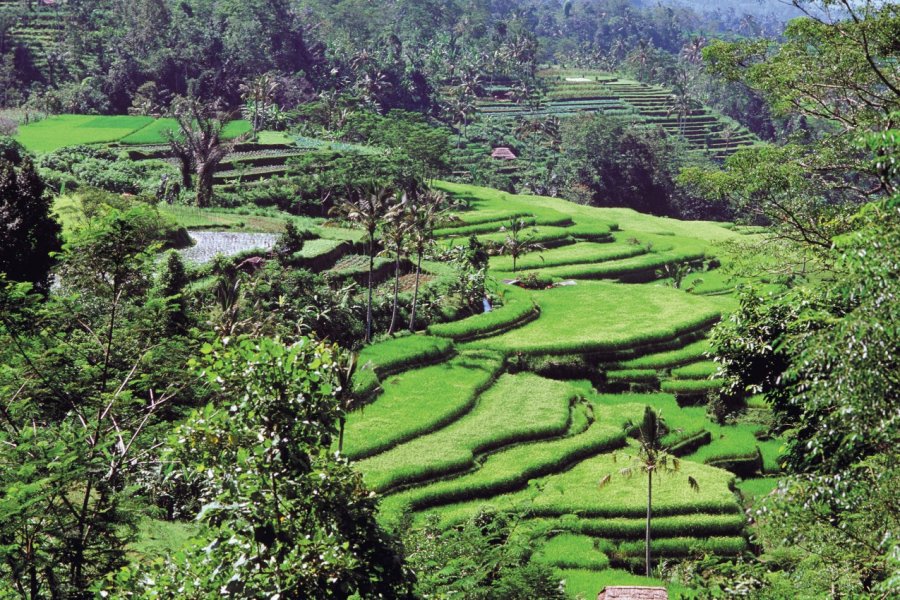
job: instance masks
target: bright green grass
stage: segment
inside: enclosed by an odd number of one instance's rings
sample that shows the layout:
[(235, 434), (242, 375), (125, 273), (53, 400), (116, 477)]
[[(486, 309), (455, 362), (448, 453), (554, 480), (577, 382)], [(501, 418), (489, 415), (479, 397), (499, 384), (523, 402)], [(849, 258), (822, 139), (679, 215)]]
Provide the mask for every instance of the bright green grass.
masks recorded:
[(546, 379), (527, 373), (515, 375), (504, 375), (482, 396), (472, 411), (450, 425), (429, 435), (422, 436), (376, 456), (359, 462), (357, 466), (368, 486), (377, 491), (383, 491), (399, 484), (419, 481), (441, 474), (452, 473), (472, 466), (475, 454), (516, 442), (525, 442), (562, 434), (568, 427), (570, 416), (570, 405), (575, 396), (575, 390), (565, 383)]
[(592, 600), (597, 597), (600, 591), (607, 586), (619, 585), (652, 586), (666, 587), (670, 595), (670, 600), (675, 600), (681, 598), (692, 598), (696, 595), (689, 589), (676, 584), (665, 584), (657, 579), (634, 575), (626, 571), (618, 569), (593, 570), (583, 569), (558, 569), (557, 574), (564, 580), (567, 594), (573, 598), (583, 598), (587, 600)]
[(667, 231), (675, 236), (706, 242), (712, 242), (735, 239), (740, 235), (721, 227), (719, 223), (702, 221), (683, 221), (648, 215), (627, 208), (599, 208), (580, 205), (560, 199), (540, 196), (512, 195), (497, 190), (462, 184), (439, 181), (435, 183), (435, 187), (458, 197), (470, 199), (474, 208), (506, 208), (510, 210), (524, 210), (536, 216), (541, 211), (550, 210), (570, 216), (579, 226), (600, 222), (617, 225), (619, 229), (633, 235), (642, 233), (657, 234), (661, 231)]
[(745, 498), (752, 502), (762, 498), (770, 493), (777, 488), (779, 480), (774, 477), (766, 477), (764, 478), (755, 478), (743, 480), (737, 484), (738, 489), (741, 491)]
[[(434, 233), (436, 237), (453, 236), (467, 236), (473, 234), (498, 233), (505, 238), (506, 234), (504, 229), (509, 223), (511, 219), (504, 219), (500, 221), (490, 221), (479, 223), (458, 225), (447, 228), (436, 229)], [(514, 217), (523, 222), (526, 228), (522, 235), (527, 236), (536, 232), (529, 229), (538, 226), (566, 227), (572, 224), (571, 219), (561, 213), (549, 214), (534, 216)]]
[[(557, 266), (600, 262), (627, 258), (639, 255), (646, 252), (645, 248), (640, 245), (627, 243), (603, 244), (587, 242), (579, 242), (571, 245), (551, 249), (540, 252), (533, 252), (521, 257), (517, 261), (517, 266), (519, 270), (539, 269)], [(491, 259), (491, 268), (498, 271), (512, 271), (512, 258), (508, 256), (498, 256)]]
[[(679, 537), (651, 539), (651, 548), (654, 554), (669, 556), (682, 556), (710, 554), (721, 556), (731, 556), (739, 554), (748, 548), (745, 538), (738, 536), (711, 536), (700, 539), (693, 537)], [(621, 555), (629, 557), (639, 557), (645, 554), (645, 541), (629, 541), (619, 544), (617, 551)]]
[[(731, 536), (740, 535), (745, 525), (745, 518), (742, 513), (718, 514), (693, 513), (684, 515), (654, 517), (651, 522), (651, 537), (656, 538), (685, 536), (699, 538), (713, 536)], [(609, 517), (605, 518), (582, 518), (575, 515), (566, 515), (555, 519), (533, 519), (533, 523), (539, 523), (542, 530), (561, 530), (599, 538), (624, 540), (633, 539), (643, 539), (645, 534), (646, 518)]]
[[(160, 118), (148, 123), (143, 127), (132, 133), (123, 137), (119, 141), (124, 144), (163, 144), (167, 143), (166, 133), (170, 131), (179, 132), (178, 122), (172, 118)], [(223, 139), (231, 139), (252, 131), (249, 121), (236, 120), (225, 124), (222, 133)]]
[(673, 289), (656, 286), (635, 285), (627, 286), (605, 282), (579, 282), (579, 284), (537, 292), (533, 295), (541, 310), (540, 318), (502, 335), (471, 343), (510, 353), (517, 352), (536, 354), (564, 354), (594, 352), (612, 352), (667, 340), (694, 329), (714, 323), (721, 314), (720, 309), (706, 298), (693, 296)]
[(564, 533), (555, 536), (546, 541), (534, 556), (534, 560), (562, 568), (576, 568), (596, 570), (601, 570), (609, 567), (609, 558), (597, 546), (598, 541), (591, 537), (577, 534)]
[(314, 258), (329, 253), (345, 242), (342, 240), (327, 239), (317, 238), (319, 239), (306, 240), (298, 254), (304, 258)]
[(386, 378), (382, 385), (383, 391), (374, 402), (346, 415), (344, 454), (354, 460), (372, 455), (444, 426), (472, 408), (479, 393), (489, 385), (496, 375), (501, 365), (499, 358), (485, 353), (468, 353), (441, 364), (411, 370)]
[(669, 265), (687, 261), (702, 259), (705, 255), (702, 250), (686, 250), (682, 251), (673, 251), (645, 253), (621, 259), (589, 264), (576, 264), (534, 269), (536, 276), (543, 280), (550, 281), (561, 279), (595, 279), (616, 278), (630, 275), (650, 273)]
[(489, 334), (515, 325), (532, 316), (537, 310), (529, 291), (515, 286), (502, 286), (499, 290), (504, 303), (490, 312), (476, 315), (454, 322), (430, 325), (427, 330), (429, 334), (461, 340)]
[(709, 340), (703, 339), (675, 350), (651, 354), (622, 362), (621, 366), (625, 368), (634, 369), (662, 369), (674, 367), (701, 359), (710, 351)]
[(692, 395), (697, 395), (716, 391), (724, 385), (724, 380), (720, 379), (671, 379), (662, 382), (660, 387), (662, 391), (675, 394)]
[[(488, 500), (476, 500), (438, 507), (430, 511), (438, 514), (442, 523), (449, 525), (469, 518), (487, 506), (500, 510), (530, 511), (533, 516), (558, 517), (567, 514), (578, 514), (584, 517), (629, 517), (638, 518), (646, 513), (646, 499), (643, 486), (645, 480), (617, 475), (628, 459), (622, 455), (602, 454), (581, 462), (566, 472), (545, 477), (539, 480), (540, 488), (533, 486), (526, 490), (496, 496)], [(653, 491), (654, 515), (665, 516), (696, 513), (739, 514), (741, 509), (729, 487), (735, 476), (724, 470), (688, 461), (681, 461), (679, 472), (655, 478)], [(607, 474), (613, 474), (610, 483), (602, 488), (598, 488), (598, 481)], [(688, 476), (694, 477), (701, 487), (695, 492), (688, 483)]]
[(382, 375), (420, 363), (437, 359), (448, 355), (453, 349), (452, 342), (443, 338), (419, 335), (410, 335), (391, 339), (364, 347), (359, 353), (357, 363), (359, 369), (370, 368)]
[(271, 131), (265, 130), (257, 133), (257, 143), (265, 145), (276, 144), (282, 144), (289, 145), (293, 143), (293, 137), (284, 132), (278, 131)]
[[(571, 227), (545, 226), (536, 226), (529, 229), (529, 240), (534, 243), (541, 244), (553, 244), (563, 242), (573, 242)], [(508, 238), (506, 233), (495, 232), (497, 233), (483, 234), (478, 236), (478, 240), (484, 243), (502, 244)], [(446, 245), (452, 245), (462, 243), (457, 239), (447, 239)]]
[(452, 213), (446, 221), (441, 224), (441, 228), (453, 228), (459, 226), (471, 225), (492, 222), (496, 223), (499, 229), (503, 222), (514, 218), (530, 216), (527, 211), (514, 211), (506, 209), (480, 209), (478, 210), (469, 210)]
[(610, 382), (641, 382), (648, 383), (657, 381), (658, 377), (658, 373), (654, 370), (650, 369), (625, 369), (621, 370), (611, 370), (606, 372), (606, 379)]
[(716, 374), (718, 370), (718, 364), (713, 361), (700, 361), (676, 368), (672, 369), (671, 373), (672, 377), (680, 379), (706, 379)]
[(753, 425), (728, 425), (722, 426), (710, 421), (707, 426), (712, 434), (712, 439), (711, 443), (700, 448), (693, 453), (685, 457), (686, 459), (699, 462), (706, 462), (738, 457), (753, 457), (757, 452), (757, 447), (760, 443), (754, 434), (761, 427)]
[(16, 139), (31, 152), (50, 152), (66, 146), (115, 142), (153, 122), (152, 117), (129, 116), (63, 115), (48, 117), (40, 121), (19, 127)]
[(487, 497), (525, 486), (530, 479), (558, 471), (572, 463), (600, 453), (624, 446), (625, 442), (624, 422), (640, 417), (642, 408), (637, 405), (630, 407), (617, 407), (615, 411), (597, 406), (591, 409), (597, 421), (579, 426), (573, 425), (576, 435), (559, 439), (520, 445), (490, 455), (474, 472), (388, 497), (382, 504), (382, 510), (394, 517), (404, 510), (420, 510), (436, 505)]
[(170, 218), (180, 226), (190, 229), (238, 230), (252, 232), (280, 233), (284, 231), (285, 226), (288, 220), (293, 220), (300, 229), (323, 230), (329, 230), (316, 225), (322, 220), (305, 217), (295, 217), (288, 214), (275, 211), (261, 211), (257, 213), (224, 209), (201, 209), (193, 206), (158, 204), (160, 213)]
[(673, 395), (664, 393), (628, 393), (624, 394), (599, 394), (591, 397), (592, 402), (607, 407), (632, 406), (630, 405), (650, 406), (660, 415), (670, 432), (684, 431), (691, 432), (706, 428), (710, 423), (705, 407), (680, 407)]

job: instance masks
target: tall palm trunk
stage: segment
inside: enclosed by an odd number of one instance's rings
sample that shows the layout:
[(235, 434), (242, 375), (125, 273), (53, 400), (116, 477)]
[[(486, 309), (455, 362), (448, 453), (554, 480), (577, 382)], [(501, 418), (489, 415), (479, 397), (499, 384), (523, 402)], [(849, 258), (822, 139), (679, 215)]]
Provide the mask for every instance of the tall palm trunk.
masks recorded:
[(366, 343), (371, 342), (372, 336), (372, 313), (373, 291), (374, 250), (374, 232), (370, 232), (369, 237), (369, 258), (368, 281), (368, 294), (366, 320)]
[(394, 333), (395, 330), (398, 312), (398, 306), (400, 262), (400, 254), (398, 249), (395, 260), (395, 277), (393, 299), (392, 316), (388, 332), (389, 335)]
[(651, 530), (652, 508), (652, 476), (653, 470), (648, 470), (648, 491), (647, 512), (645, 538), (645, 552), (646, 574), (647, 577), (651, 577)]
[(344, 436), (346, 417), (342, 414), (339, 420), (339, 442), (338, 446), (339, 446), (338, 450), (339, 454), (343, 455), (343, 448)]
[(419, 249), (417, 259), (415, 279), (414, 294), (412, 304), (409, 326), (410, 332), (415, 332), (415, 323), (417, 303), (417, 299), (419, 288), (420, 275), (422, 258), (423, 253), (421, 249)]

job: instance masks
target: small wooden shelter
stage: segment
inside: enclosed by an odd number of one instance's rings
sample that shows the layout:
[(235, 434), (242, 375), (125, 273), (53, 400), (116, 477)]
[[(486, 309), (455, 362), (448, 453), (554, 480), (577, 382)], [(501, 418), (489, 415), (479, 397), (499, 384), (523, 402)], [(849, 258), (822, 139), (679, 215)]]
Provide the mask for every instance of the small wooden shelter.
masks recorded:
[(506, 160), (515, 160), (518, 158), (515, 154), (510, 148), (506, 147), (496, 147), (492, 152), (491, 156), (493, 159)]

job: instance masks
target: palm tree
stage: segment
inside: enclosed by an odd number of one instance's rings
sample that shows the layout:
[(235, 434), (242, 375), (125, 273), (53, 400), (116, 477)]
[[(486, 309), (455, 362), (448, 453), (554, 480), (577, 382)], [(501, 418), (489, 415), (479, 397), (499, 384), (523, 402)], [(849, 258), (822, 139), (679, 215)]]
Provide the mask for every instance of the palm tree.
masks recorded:
[(443, 193), (433, 190), (429, 190), (415, 195), (407, 212), (407, 217), (409, 224), (409, 230), (412, 240), (412, 247), (416, 253), (416, 266), (414, 291), (409, 324), (409, 330), (414, 333), (422, 259), (427, 248), (433, 240), (435, 227), (447, 202), (447, 198)]
[(191, 169), (195, 171), (197, 178), (197, 203), (200, 208), (208, 207), (212, 201), (214, 175), (223, 159), (231, 152), (236, 144), (246, 139), (246, 134), (228, 141), (223, 139), (223, 129), (230, 115), (220, 111), (216, 103), (208, 104), (196, 98), (178, 98), (173, 102), (172, 111), (179, 128), (177, 133), (171, 130), (165, 131), (165, 136), (175, 157), (180, 161), (183, 184), (189, 188), (191, 184)]
[(365, 342), (370, 342), (372, 338), (372, 312), (373, 278), (375, 251), (375, 234), (381, 221), (387, 213), (391, 198), (395, 195), (393, 189), (382, 185), (376, 182), (371, 182), (360, 187), (348, 189), (346, 194), (332, 210), (350, 221), (365, 231), (367, 236), (369, 262), (368, 275), (368, 291)]
[(513, 273), (517, 272), (517, 261), (520, 256), (528, 252), (536, 250), (544, 250), (543, 246), (533, 241), (533, 235), (525, 232), (527, 226), (523, 218), (514, 218), (500, 228), (500, 232), (508, 234), (501, 247), (501, 252), (512, 257), (513, 265)]
[[(635, 466), (622, 468), (618, 473), (625, 477), (632, 477), (636, 471), (647, 472), (647, 506), (645, 536), (645, 570), (647, 578), (651, 576), (651, 532), (652, 510), (652, 485), (654, 472), (667, 473), (677, 472), (680, 468), (680, 462), (678, 458), (668, 453), (662, 443), (663, 430), (661, 420), (657, 414), (650, 406), (646, 406), (642, 422), (638, 431), (639, 452), (637, 456), (630, 457)], [(688, 485), (695, 491), (699, 491), (699, 484), (692, 476), (688, 476)], [(613, 474), (608, 474), (599, 481), (600, 488), (610, 483)]]
[(400, 262), (409, 229), (408, 213), (409, 209), (407, 193), (399, 197), (395, 197), (394, 202), (385, 213), (384, 218), (386, 224), (384, 238), (386, 249), (392, 252), (395, 258), (395, 265), (392, 315), (388, 334), (393, 334), (397, 323), (400, 270)]

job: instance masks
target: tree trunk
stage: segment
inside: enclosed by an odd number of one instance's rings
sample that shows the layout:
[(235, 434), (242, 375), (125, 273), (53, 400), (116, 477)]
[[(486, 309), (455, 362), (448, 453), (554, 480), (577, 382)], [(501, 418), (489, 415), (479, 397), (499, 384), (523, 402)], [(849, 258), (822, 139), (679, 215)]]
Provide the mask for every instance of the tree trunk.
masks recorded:
[(197, 203), (199, 208), (205, 208), (210, 206), (213, 195), (213, 180), (214, 168), (207, 165), (200, 165), (197, 170)]
[(368, 281), (368, 294), (366, 320), (366, 335), (365, 340), (367, 343), (372, 341), (372, 311), (373, 289), (374, 250), (374, 233), (370, 231), (369, 240), (369, 258)]
[(652, 509), (652, 476), (653, 470), (648, 471), (648, 489), (647, 512), (646, 522), (645, 543), (646, 576), (651, 578), (651, 531)]
[(189, 158), (183, 156), (178, 158), (180, 165), (180, 169), (182, 180), (182, 187), (187, 190), (193, 188), (192, 175), (192, 164)]
[(410, 332), (415, 332), (415, 319), (416, 315), (417, 299), (419, 288), (420, 273), (422, 258), (422, 253), (421, 249), (418, 253), (416, 269), (415, 284), (409, 326)]
[(395, 280), (393, 298), (392, 317), (388, 333), (393, 334), (395, 330), (398, 312), (399, 279), (400, 259), (400, 255), (398, 250), (395, 261)]
[(344, 415), (342, 415), (339, 420), (339, 454), (343, 455), (343, 448), (345, 425), (345, 421), (346, 419)]

